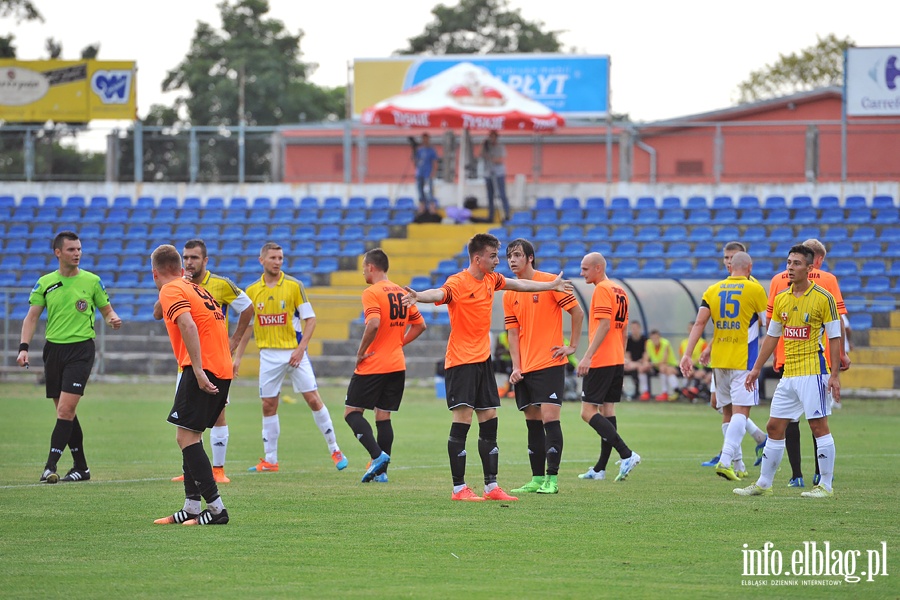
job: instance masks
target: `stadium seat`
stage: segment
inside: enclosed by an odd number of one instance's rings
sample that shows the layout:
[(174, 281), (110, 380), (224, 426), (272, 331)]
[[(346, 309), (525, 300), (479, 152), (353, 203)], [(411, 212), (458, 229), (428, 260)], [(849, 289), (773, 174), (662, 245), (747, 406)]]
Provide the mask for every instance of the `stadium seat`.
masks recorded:
[(602, 211), (605, 212), (606, 206), (604, 197), (588, 197), (585, 202), (585, 208), (589, 215), (595, 214)]
[(700, 258), (697, 262), (694, 274), (695, 274), (696, 278), (706, 279), (721, 278), (722, 272), (722, 268), (720, 264), (716, 259), (708, 258)]
[(397, 197), (394, 206), (397, 209), (415, 209), (416, 205), (416, 201), (411, 197), (407, 196)]
[(615, 248), (615, 252), (616, 256), (632, 257), (636, 257), (638, 254), (638, 246), (636, 242), (630, 241), (624, 241), (617, 244)]
[(372, 198), (371, 207), (369, 208), (376, 209), (390, 209), (391, 205), (390, 198), (383, 196), (376, 196)]
[(745, 209), (741, 209), (739, 215), (739, 223), (743, 225), (761, 225), (764, 221), (764, 216), (762, 208), (747, 208)]
[(344, 241), (342, 244), (339, 256), (362, 256), (366, 251), (365, 243), (360, 240), (355, 240), (351, 241)]
[(847, 241), (849, 237), (848, 229), (843, 226), (832, 226), (834, 227), (829, 227), (822, 239), (828, 242), (834, 242)]
[(708, 208), (708, 203), (706, 197), (702, 196), (690, 196), (687, 201), (687, 209), (692, 212), (695, 210), (704, 210)]
[(555, 203), (555, 199), (551, 197), (538, 197), (535, 202), (535, 210), (550, 210), (555, 211), (556, 208)]
[(742, 240), (739, 230), (737, 226), (731, 225), (727, 225), (719, 228), (715, 235), (717, 240), (722, 240), (723, 242), (726, 240), (730, 241), (735, 240)]
[(611, 198), (610, 207), (613, 210), (624, 210), (631, 211), (631, 206), (630, 201), (628, 197), (620, 196)]
[(688, 210), (687, 223), (696, 225), (705, 224), (712, 222), (711, 212), (707, 209), (699, 209), (696, 208)]
[(657, 207), (655, 198), (650, 196), (642, 196), (637, 199), (636, 203), (636, 207), (638, 211), (655, 211)]
[(684, 222), (685, 220), (684, 210), (680, 208), (664, 208), (661, 213), (659, 220), (660, 225), (678, 225)]
[(693, 227), (689, 236), (689, 240), (692, 240), (700, 242), (706, 241), (710, 241), (715, 239), (713, 233), (712, 228), (704, 225), (704, 226)]
[(300, 239), (292, 244), (290, 248), (290, 256), (313, 256), (317, 251), (317, 247), (316, 242), (310, 239)]
[(714, 211), (713, 222), (717, 224), (731, 224), (739, 222), (737, 210), (733, 208), (722, 208)]
[(691, 249), (690, 244), (686, 242), (674, 242), (669, 245), (666, 255), (670, 258), (689, 258), (693, 256)]
[(680, 259), (673, 260), (666, 271), (667, 276), (678, 279), (685, 279), (690, 278), (693, 273), (693, 265), (691, 260), (686, 258), (678, 258)]
[(642, 242), (648, 242), (660, 240), (662, 234), (659, 227), (655, 226), (646, 226), (638, 229), (637, 234), (634, 238), (635, 241)]
[(305, 196), (300, 199), (299, 208), (302, 209), (319, 209), (319, 202), (317, 197), (311, 196)]
[(560, 210), (558, 222), (561, 225), (580, 224), (585, 222), (585, 218), (583, 212), (579, 209), (570, 209), (561, 211)]
[(273, 209), (272, 201), (270, 197), (261, 196), (254, 198), (251, 206), (251, 210), (255, 212), (258, 211), (267, 211)]
[(640, 276), (640, 272), (639, 263), (637, 259), (626, 258), (626, 259), (619, 260), (612, 271), (611, 276), (619, 278), (632, 278)]
[[(885, 293), (889, 291), (891, 286), (890, 283), (890, 279), (885, 275), (881, 275), (877, 276), (868, 277), (868, 278), (862, 288), (862, 292), (867, 293)], [(843, 281), (841, 281), (842, 293), (843, 291)]]
[(829, 257), (838, 258), (852, 258), (855, 253), (852, 242), (838, 242), (830, 245), (830, 248), (827, 248)]
[(33, 195), (25, 195), (20, 199), (19, 206), (25, 208), (37, 209), (41, 206), (40, 200), (37, 196)]
[(792, 222), (796, 224), (813, 224), (819, 221), (816, 210), (810, 207), (795, 210)]
[(565, 277), (570, 279), (575, 278), (580, 276), (580, 260), (576, 260), (568, 260), (564, 265), (563, 269)]
[(886, 244), (884, 249), (882, 253), (883, 256), (891, 258), (900, 258), (900, 241), (894, 241)]
[(853, 330), (865, 331), (871, 329), (873, 325), (873, 318), (871, 314), (858, 312), (860, 313), (854, 313), (849, 316), (850, 323)]
[(859, 270), (859, 276), (868, 277), (880, 275), (884, 275), (886, 271), (885, 265), (883, 260), (871, 260), (863, 263)]
[(533, 230), (530, 226), (518, 225), (509, 228), (509, 239), (515, 239), (520, 238), (529, 239), (533, 237)]
[(10, 209), (15, 207), (16, 203), (14, 197), (10, 195), (0, 195), (0, 209)]
[(395, 209), (390, 219), (388, 224), (393, 225), (407, 225), (411, 223), (415, 217), (415, 209)]
[(758, 196), (746, 195), (739, 197), (738, 202), (737, 208), (741, 210), (750, 209), (757, 209), (761, 207)]
[(771, 243), (776, 243), (793, 241), (796, 239), (791, 228), (789, 227), (774, 227), (769, 233), (767, 240)]
[(608, 242), (598, 241), (588, 244), (587, 249), (585, 253), (588, 251), (601, 253), (605, 256), (612, 256), (612, 244)]
[(666, 273), (666, 269), (665, 260), (661, 258), (653, 258), (645, 261), (643, 265), (640, 269), (640, 276), (650, 278), (658, 278), (663, 277)]
[(774, 263), (772, 260), (764, 259), (753, 259), (752, 274), (766, 286), (765, 282), (769, 281), (776, 272), (776, 268)]
[(581, 203), (579, 198), (571, 196), (562, 198), (560, 205), (560, 209), (563, 211), (576, 211), (580, 213), (581, 209)]
[(875, 228), (870, 226), (863, 226), (858, 228), (850, 234), (849, 241), (857, 243), (867, 243), (874, 242), (876, 237)]
[(340, 237), (340, 225), (323, 225), (319, 230), (315, 237), (316, 241), (337, 241)]
[(341, 244), (338, 240), (326, 240), (324, 241), (319, 241), (317, 245), (318, 253), (322, 256), (336, 257), (340, 254)]
[(536, 251), (536, 255), (542, 258), (549, 257), (556, 257), (562, 255), (562, 249), (560, 243), (557, 241), (544, 241), (538, 244), (538, 248)]
[(682, 226), (670, 226), (665, 229), (660, 239), (665, 242), (677, 242), (686, 241), (689, 236), (686, 227)]
[(897, 207), (892, 196), (888, 195), (875, 195), (872, 200), (872, 208), (877, 210), (880, 209), (893, 209)]
[(533, 221), (535, 225), (555, 225), (559, 222), (556, 210), (537, 210), (534, 212)]
[(664, 246), (662, 242), (652, 241), (643, 243), (639, 251), (639, 256), (643, 258), (660, 258), (665, 256)]
[(894, 295), (879, 295), (872, 298), (868, 306), (868, 311), (874, 313), (891, 312), (896, 309), (896, 299)]
[[(603, 226), (595, 226), (590, 228), (586, 234), (580, 225), (571, 225), (564, 228), (560, 234), (560, 240), (564, 242), (569, 242), (580, 241), (587, 238), (588, 235), (597, 235), (597, 239), (606, 239), (608, 232), (607, 228)], [(596, 234), (592, 233), (596, 230)]]
[(366, 203), (366, 198), (362, 196), (352, 196), (348, 198), (347, 209), (361, 210), (365, 210), (367, 208)]
[(842, 294), (855, 293), (860, 293), (862, 290), (862, 280), (860, 276), (856, 275), (846, 275), (848, 276), (841, 277), (839, 283)]
[(880, 208), (875, 210), (872, 222), (878, 225), (884, 226), (885, 225), (896, 225), (900, 220), (900, 215), (898, 215), (898, 209), (894, 208)]
[(777, 195), (767, 196), (764, 203), (763, 208), (767, 210), (778, 209), (786, 209), (787, 205), (786, 200), (784, 196)]
[(676, 196), (667, 196), (662, 198), (661, 206), (663, 210), (672, 209), (682, 209), (682, 202), (680, 197)]
[(622, 225), (623, 226), (618, 226), (613, 229), (608, 239), (610, 241), (616, 241), (618, 242), (631, 240), (635, 239), (635, 232), (634, 227)]
[(714, 197), (712, 206), (713, 210), (733, 209), (735, 205), (731, 196), (717, 196)]
[(608, 218), (608, 222), (615, 225), (626, 225), (633, 222), (632, 211), (629, 209), (615, 208), (610, 211)]
[(658, 210), (653, 209), (639, 209), (634, 222), (640, 225), (645, 225), (656, 224), (660, 222)]
[(787, 208), (772, 208), (763, 210), (764, 218), (764, 222), (768, 224), (781, 224), (791, 222), (790, 214)]
[(846, 276), (860, 274), (856, 262), (852, 260), (836, 260), (831, 267), (831, 273), (840, 278)]
[(31, 223), (35, 221), (36, 209), (27, 207), (15, 207), (12, 211), (10, 218), (13, 221), (21, 223)]
[(374, 225), (369, 227), (367, 234), (367, 239), (373, 241), (379, 242), (390, 237), (389, 229), (387, 225)]
[(840, 208), (840, 201), (837, 195), (825, 195), (820, 197), (817, 207), (820, 211), (829, 210), (835, 210)]
[(46, 209), (59, 209), (63, 208), (63, 204), (61, 196), (53, 195), (49, 195), (51, 196), (46, 196), (41, 204), (41, 208)]
[(794, 210), (800, 209), (813, 208), (813, 204), (811, 196), (805, 195), (798, 195), (791, 198), (790, 208)]
[(518, 211), (513, 213), (510, 218), (507, 222), (508, 225), (531, 225), (533, 222), (533, 218), (532, 213), (529, 209), (525, 211)]
[(556, 258), (550, 258), (540, 260), (539, 269), (552, 274), (556, 274), (563, 270), (562, 264), (560, 260)]
[(430, 289), (432, 288), (432, 281), (430, 277), (426, 276), (413, 276), (409, 283), (409, 287), (413, 289), (418, 291)]
[(365, 233), (363, 225), (345, 225), (340, 235), (340, 239), (343, 241), (365, 241)]

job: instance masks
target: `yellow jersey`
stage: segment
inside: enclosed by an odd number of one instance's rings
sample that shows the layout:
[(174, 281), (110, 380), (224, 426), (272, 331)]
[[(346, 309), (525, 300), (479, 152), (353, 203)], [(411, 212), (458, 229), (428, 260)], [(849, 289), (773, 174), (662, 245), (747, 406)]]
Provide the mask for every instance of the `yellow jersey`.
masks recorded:
[(250, 304), (245, 304), (246, 300), (238, 300), (243, 294), (242, 290), (229, 278), (213, 274), (207, 270), (203, 279), (200, 283), (200, 286), (207, 290), (221, 307), (225, 318), (226, 330), (228, 327), (228, 308), (233, 306), (239, 315)]
[(758, 282), (743, 276), (730, 276), (708, 287), (702, 296), (701, 305), (710, 311), (710, 317), (714, 325), (714, 334), (710, 360), (710, 367), (720, 369), (751, 370), (758, 356), (760, 327), (767, 308), (767, 296), (765, 290)]
[(777, 295), (773, 305), (772, 321), (767, 335), (784, 338), (785, 353), (784, 377), (828, 374), (830, 371), (822, 339), (823, 332), (831, 339), (840, 336), (840, 319), (834, 297), (820, 285), (812, 284), (802, 296), (796, 298), (792, 292), (792, 286)]
[(300, 281), (282, 272), (274, 286), (269, 287), (262, 277), (247, 288), (246, 292), (253, 305), (255, 313), (253, 328), (257, 346), (262, 349), (295, 349), (302, 338), (299, 322), (315, 316), (304, 288)]

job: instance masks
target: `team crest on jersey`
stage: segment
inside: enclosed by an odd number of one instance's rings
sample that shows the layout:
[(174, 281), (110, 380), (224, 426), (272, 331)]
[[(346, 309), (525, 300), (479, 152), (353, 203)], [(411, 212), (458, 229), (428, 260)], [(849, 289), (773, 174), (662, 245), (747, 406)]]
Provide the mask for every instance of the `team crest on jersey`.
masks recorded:
[(285, 301), (286, 300), (281, 300), (280, 303), (281, 309), (284, 310), (286, 308)]
[(804, 313), (803, 317), (803, 321), (806, 323), (810, 322), (809, 321), (809, 313)]
[(788, 319), (788, 315), (789, 316), (787, 312), (782, 312), (781, 315), (782, 323), (786, 323)]
[(258, 304), (257, 302), (257, 310), (261, 312), (262, 311), (265, 309), (265, 305), (263, 302), (259, 302)]
[(533, 303), (538, 303), (539, 301), (539, 294), (533, 294), (532, 297)]
[(76, 309), (80, 312), (85, 312), (83, 311), (87, 310), (88, 305), (87, 301), (83, 299), (79, 299), (75, 304)]

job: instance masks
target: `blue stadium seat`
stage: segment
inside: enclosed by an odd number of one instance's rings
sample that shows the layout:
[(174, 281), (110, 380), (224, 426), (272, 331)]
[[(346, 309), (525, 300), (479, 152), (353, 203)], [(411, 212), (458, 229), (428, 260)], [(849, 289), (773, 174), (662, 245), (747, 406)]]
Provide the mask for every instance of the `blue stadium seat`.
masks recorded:
[(571, 259), (566, 261), (563, 267), (564, 275), (567, 278), (575, 278), (580, 276), (580, 260)]
[(693, 273), (693, 265), (691, 260), (686, 258), (678, 258), (680, 259), (673, 260), (666, 271), (667, 276), (678, 279), (683, 279), (690, 278)]
[[(694, 256), (698, 258), (704, 258), (720, 256), (721, 253), (716, 242), (710, 241), (701, 241), (695, 243), (693, 253)], [(709, 236), (702, 237), (696, 237), (693, 239), (700, 239), (704, 240), (709, 239), (713, 239)]]
[(559, 235), (559, 229), (555, 226), (546, 225), (544, 226), (535, 227), (535, 233), (533, 239), (535, 241), (549, 241), (558, 239)]
[(518, 225), (509, 228), (509, 238), (510, 240), (518, 238), (530, 239), (533, 235), (533, 229), (529, 226), (522, 225)]
[(839, 283), (842, 294), (859, 293), (862, 291), (862, 280), (860, 276), (856, 275), (846, 275), (848, 276), (841, 277)]
[(318, 241), (337, 241), (340, 237), (340, 225), (323, 225), (319, 230), (315, 238)]
[(406, 196), (402, 196), (397, 198), (394, 205), (395, 209), (416, 209), (416, 201), (412, 197)]
[(670, 244), (666, 253), (669, 258), (689, 258), (694, 256), (689, 243), (683, 241), (681, 242), (675, 242)]
[[(701, 241), (714, 240), (715, 238), (713, 234), (712, 228), (707, 226), (697, 226), (692, 229), (689, 238), (691, 240)], [(717, 251), (714, 251), (714, 255), (718, 253)]]
[(660, 239), (665, 242), (676, 242), (685, 241), (689, 238), (687, 228), (683, 226), (670, 226), (665, 229)]
[(805, 226), (799, 228), (796, 234), (796, 239), (801, 243), (808, 239), (815, 238), (820, 239), (821, 231), (819, 227), (811, 226)]
[(844, 210), (840, 208), (834, 208), (832, 209), (824, 209), (819, 211), (819, 224), (839, 224), (844, 222)]
[(598, 213), (602, 211), (605, 212), (606, 207), (605, 203), (605, 199), (602, 197), (588, 197), (585, 202), (585, 208), (589, 215)]
[(432, 288), (432, 281), (430, 277), (426, 276), (415, 276), (410, 279), (409, 287), (417, 291), (427, 290)]
[(375, 209), (390, 209), (391, 202), (389, 197), (383, 196), (374, 196), (372, 200), (370, 208)]
[(742, 240), (738, 227), (734, 225), (727, 225), (718, 229), (715, 235), (717, 240), (727, 241)]
[(715, 210), (728, 209), (734, 209), (734, 202), (731, 196), (716, 196), (713, 200), (712, 208)]
[(639, 209), (634, 222), (640, 225), (645, 225), (656, 224), (660, 222), (658, 210), (653, 209)]
[(739, 196), (737, 208), (741, 210), (750, 209), (756, 209), (761, 208), (760, 202), (758, 196), (749, 195), (745, 195), (740, 197)]
[(317, 197), (311, 196), (305, 196), (300, 199), (299, 208), (304, 209), (319, 209), (319, 201)]
[(639, 261), (637, 259), (628, 258), (619, 260), (612, 271), (611, 276), (619, 278), (629, 278), (639, 277), (640, 275)]
[(529, 209), (525, 211), (518, 211), (513, 213), (510, 218), (507, 222), (508, 225), (531, 225), (533, 222), (533, 218), (532, 213)]
[(900, 220), (900, 215), (898, 215), (898, 209), (894, 208), (879, 208), (874, 211), (874, 216), (872, 222), (878, 225), (896, 225)]
[(880, 275), (884, 275), (886, 271), (885, 265), (883, 260), (871, 260), (863, 263), (859, 270), (859, 276), (868, 277)]
[[(560, 240), (564, 242), (580, 241), (585, 238), (586, 235), (583, 229), (580, 225), (571, 225), (562, 229), (560, 236)], [(598, 229), (600, 239), (605, 239), (608, 234), (606, 227), (600, 226), (596, 226), (588, 230), (589, 232)]]
[(854, 313), (849, 316), (852, 330), (866, 331), (872, 328), (873, 324), (873, 318), (871, 314), (858, 312), (859, 313)]
[(852, 195), (846, 197), (844, 205), (845, 209), (856, 210), (865, 209), (869, 208), (865, 197), (861, 195)]
[(610, 211), (608, 218), (608, 222), (615, 225), (625, 225), (633, 222), (632, 211), (629, 209), (615, 208)]
[(662, 198), (661, 206), (664, 211), (668, 209), (682, 209), (682, 202), (680, 197), (676, 196), (666, 196)]
[(707, 209), (701, 209), (696, 208), (688, 210), (687, 223), (692, 224), (706, 224), (712, 222), (711, 212)]
[(635, 257), (638, 255), (638, 246), (636, 242), (630, 241), (624, 241), (617, 244), (615, 248), (615, 252), (616, 256)]
[(261, 196), (254, 198), (252, 203), (251, 208), (254, 212), (262, 210), (263, 211), (270, 210), (273, 208), (272, 201), (270, 197)]
[(612, 256), (612, 244), (608, 242), (604, 242), (595, 242), (588, 244), (588, 251), (594, 252), (598, 252), (606, 256)]
[(795, 210), (800, 209), (813, 208), (813, 202), (811, 196), (805, 195), (796, 195), (791, 199), (790, 208)]
[(870, 226), (861, 226), (851, 233), (849, 239), (851, 242), (862, 243), (874, 242), (876, 235), (875, 228)]
[(635, 237), (635, 232), (634, 227), (630, 226), (622, 225), (614, 228), (608, 239), (610, 241), (624, 241), (633, 240)]
[(860, 274), (856, 262), (853, 260), (836, 260), (831, 267), (831, 273), (840, 278), (845, 276), (856, 275)]
[(69, 195), (66, 200), (65, 206), (70, 207), (85, 208), (87, 204), (83, 195)]
[(828, 251), (828, 256), (835, 258), (851, 258), (855, 256), (855, 251), (851, 242), (837, 242), (829, 246)]
[(184, 200), (181, 206), (182, 209), (197, 210), (202, 208), (203, 203), (200, 197), (194, 196), (189, 196), (184, 198)]
[(290, 256), (312, 256), (316, 254), (317, 250), (317, 243), (311, 239), (302, 239), (293, 243), (290, 250)]
[(560, 205), (560, 209), (563, 211), (581, 211), (581, 203), (579, 198), (572, 196), (562, 198)]
[(563, 270), (562, 264), (560, 260), (556, 258), (551, 258), (547, 259), (542, 259), (539, 264), (539, 269), (552, 274), (556, 274)]
[(722, 268), (718, 260), (710, 258), (699, 258), (694, 273), (695, 277), (703, 279), (707, 278), (711, 279), (716, 278), (721, 278), (722, 272)]
[(341, 233), (340, 238), (343, 241), (363, 241), (365, 238), (365, 233), (363, 225), (345, 225)]
[(717, 224), (731, 224), (739, 222), (737, 210), (733, 208), (722, 208), (714, 211), (713, 222)]
[(640, 269), (640, 276), (648, 278), (659, 278), (666, 275), (666, 269), (665, 260), (661, 258), (653, 258), (645, 261), (643, 265)]
[(42, 207), (36, 209), (35, 222), (42, 223), (52, 223), (58, 221), (60, 212), (60, 209), (49, 207)]
[(636, 207), (638, 211), (655, 211), (657, 207), (656, 201), (655, 197), (649, 196), (642, 196), (637, 198)]
[(763, 283), (764, 287), (768, 287), (765, 282), (769, 281), (776, 272), (776, 268), (774, 263), (772, 260), (764, 259), (753, 259), (752, 274)]
[(10, 217), (12, 221), (23, 223), (31, 223), (35, 221), (36, 209), (27, 207), (17, 207), (13, 209)]
[(537, 245), (536, 255), (542, 258), (549, 257), (556, 257), (562, 255), (562, 249), (560, 243), (554, 240), (555, 241), (543, 241)]
[(886, 243), (885, 247), (882, 253), (883, 256), (890, 258), (900, 258), (900, 240)]
[(561, 225), (580, 224), (585, 222), (584, 213), (579, 209), (568, 209), (560, 212), (558, 223)]
[(657, 258), (665, 256), (664, 246), (662, 242), (655, 241), (651, 241), (643, 244), (640, 249), (639, 256), (643, 258)]
[(764, 203), (763, 208), (768, 210), (775, 209), (787, 209), (787, 203), (785, 197), (780, 195), (767, 196)]
[(341, 242), (334, 240), (324, 240), (318, 242), (317, 246), (319, 254), (325, 256), (335, 256), (339, 255), (341, 247)]
[(372, 225), (386, 225), (390, 219), (390, 209), (381, 207), (369, 209), (366, 219), (367, 224)]
[(816, 210), (810, 207), (808, 208), (803, 208), (795, 210), (792, 222), (796, 224), (811, 224), (818, 223), (819, 219)]
[(54, 209), (61, 209), (63, 206), (62, 197), (54, 195), (49, 195), (51, 196), (46, 196), (40, 206), (45, 209), (51, 208)]
[(767, 240), (771, 243), (788, 242), (796, 239), (791, 228), (789, 227), (775, 227), (770, 230)]
[(173, 210), (173, 211), (178, 209), (178, 198), (171, 196), (166, 196), (161, 198), (160, 199), (157, 208), (160, 209)]
[(347, 209), (356, 209), (358, 210), (367, 208), (366, 203), (366, 198), (362, 196), (352, 196), (348, 198)]
[(387, 225), (374, 225), (369, 227), (367, 234), (367, 239), (374, 241), (381, 241), (390, 237), (389, 229)]
[(740, 210), (739, 216), (739, 222), (743, 225), (761, 225), (764, 221), (764, 214), (762, 208), (748, 208)]
[(556, 225), (558, 222), (558, 217), (555, 210), (550, 210), (543, 209), (534, 211), (534, 225)]
[(306, 256), (301, 256), (291, 257), (289, 260), (289, 266), (285, 268), (286, 272), (295, 273), (312, 271), (315, 266), (315, 258), (311, 255)]
[(566, 258), (575, 259), (581, 259), (587, 252), (588, 245), (586, 243), (579, 241), (569, 241), (562, 245), (560, 254)]
[(642, 242), (658, 241), (662, 236), (661, 229), (657, 226), (645, 226), (639, 228), (635, 237), (634, 238), (635, 241)]
[(610, 207), (613, 210), (626, 210), (631, 211), (631, 206), (630, 201), (628, 197), (620, 196), (611, 198)]
[(537, 197), (535, 203), (535, 209), (540, 211), (541, 210), (556, 210), (555, 199), (551, 197)]
[(880, 209), (890, 209), (897, 208), (893, 197), (889, 195), (875, 195), (872, 200), (872, 208), (877, 210)]
[(662, 225), (679, 225), (685, 221), (684, 210), (680, 208), (664, 208), (659, 218), (659, 223)]
[(36, 209), (40, 207), (40, 200), (37, 196), (33, 195), (24, 195), (20, 200), (19, 205), (20, 207)]
[(415, 209), (395, 209), (389, 221), (389, 225), (406, 225), (412, 222), (415, 217)]
[[(868, 277), (862, 288), (862, 292), (867, 293), (885, 293), (889, 291), (891, 287), (890, 280), (886, 275), (880, 275)], [(843, 279), (841, 282), (842, 293), (844, 290)]]
[(362, 256), (366, 251), (365, 243), (360, 240), (355, 240), (351, 241), (346, 241), (341, 244), (340, 256)]
[(689, 211), (700, 210), (704, 210), (708, 208), (707, 198), (703, 196), (690, 196), (687, 201), (687, 208)]
[(14, 196), (9, 195), (0, 195), (0, 209), (9, 209), (13, 208), (16, 204)]
[(817, 207), (820, 211), (827, 210), (835, 210), (840, 208), (840, 201), (837, 195), (824, 195), (819, 198)]
[(896, 308), (896, 299), (894, 295), (877, 295), (870, 300), (868, 310), (873, 313), (890, 312), (894, 311)]
[(786, 208), (771, 208), (769, 209), (764, 209), (764, 219), (767, 224), (780, 224), (789, 223), (791, 219), (789, 210)]

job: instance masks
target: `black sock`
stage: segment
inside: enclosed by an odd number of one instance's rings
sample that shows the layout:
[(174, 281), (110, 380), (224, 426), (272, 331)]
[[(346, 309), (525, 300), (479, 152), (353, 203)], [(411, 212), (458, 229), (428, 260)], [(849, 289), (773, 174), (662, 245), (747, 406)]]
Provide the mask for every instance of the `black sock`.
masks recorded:
[(200, 501), (202, 496), (195, 480), (191, 473), (189, 466), (183, 451), (183, 474), (184, 476), (183, 481), (185, 492), (185, 499)]
[(545, 451), (547, 463), (547, 475), (558, 475), (563, 448), (563, 437), (560, 420), (544, 423), (545, 436), (546, 442)]
[(451, 473), (454, 486), (465, 485), (466, 455), (466, 438), (471, 424), (452, 422), (448, 442), (448, 451), (450, 462)]
[(478, 448), (482, 463), (484, 476), (484, 481), (485, 485), (496, 483), (499, 459), (499, 451), (497, 443), (498, 418), (494, 417), (479, 424), (479, 431)]
[(598, 413), (591, 417), (589, 424), (600, 436), (603, 441), (609, 442), (623, 460), (632, 456), (632, 452), (617, 433), (616, 428), (607, 418)]
[(214, 478), (210, 461), (204, 449), (201, 441), (186, 447), (182, 451), (184, 460), (196, 485), (199, 490), (201, 496), (206, 500), (207, 504), (213, 502), (220, 497)]
[[(815, 433), (812, 434), (813, 448), (814, 452), (813, 453), (815, 458), (814, 462), (815, 466), (815, 474), (820, 476), (820, 471), (818, 461), (818, 448)], [(799, 422), (798, 424), (798, 430), (799, 428)]]
[(391, 420), (387, 419), (385, 420), (376, 421), (377, 437), (378, 446), (387, 454), (391, 455), (394, 438), (394, 433)]
[[(603, 439), (601, 442), (601, 450), (599, 458), (594, 468), (595, 473), (606, 469), (611, 455), (612, 448), (612, 444)], [(617, 431), (617, 419), (615, 416), (607, 417), (606, 418)]]
[(363, 413), (354, 410), (345, 416), (345, 420), (350, 427), (356, 437), (370, 455), (373, 460), (380, 455), (382, 450), (376, 442), (371, 426), (368, 421), (364, 418)]
[(70, 439), (73, 427), (73, 421), (69, 420), (58, 419), (52, 433), (50, 443), (51, 447), (46, 464), (47, 468), (55, 468), (62, 454)]
[(87, 469), (87, 465), (83, 450), (83, 432), (77, 416), (74, 417), (72, 429), (68, 443), (69, 448), (72, 455), (75, 468), (83, 471)]
[(526, 419), (527, 435), (527, 445), (532, 473), (533, 477), (539, 477), (545, 475), (545, 464), (547, 459), (546, 448), (547, 441), (545, 436), (544, 423), (540, 420), (534, 420)]
[(789, 422), (785, 432), (785, 446), (792, 471), (792, 479), (800, 478), (802, 475), (801, 462), (800, 433), (799, 422)]

